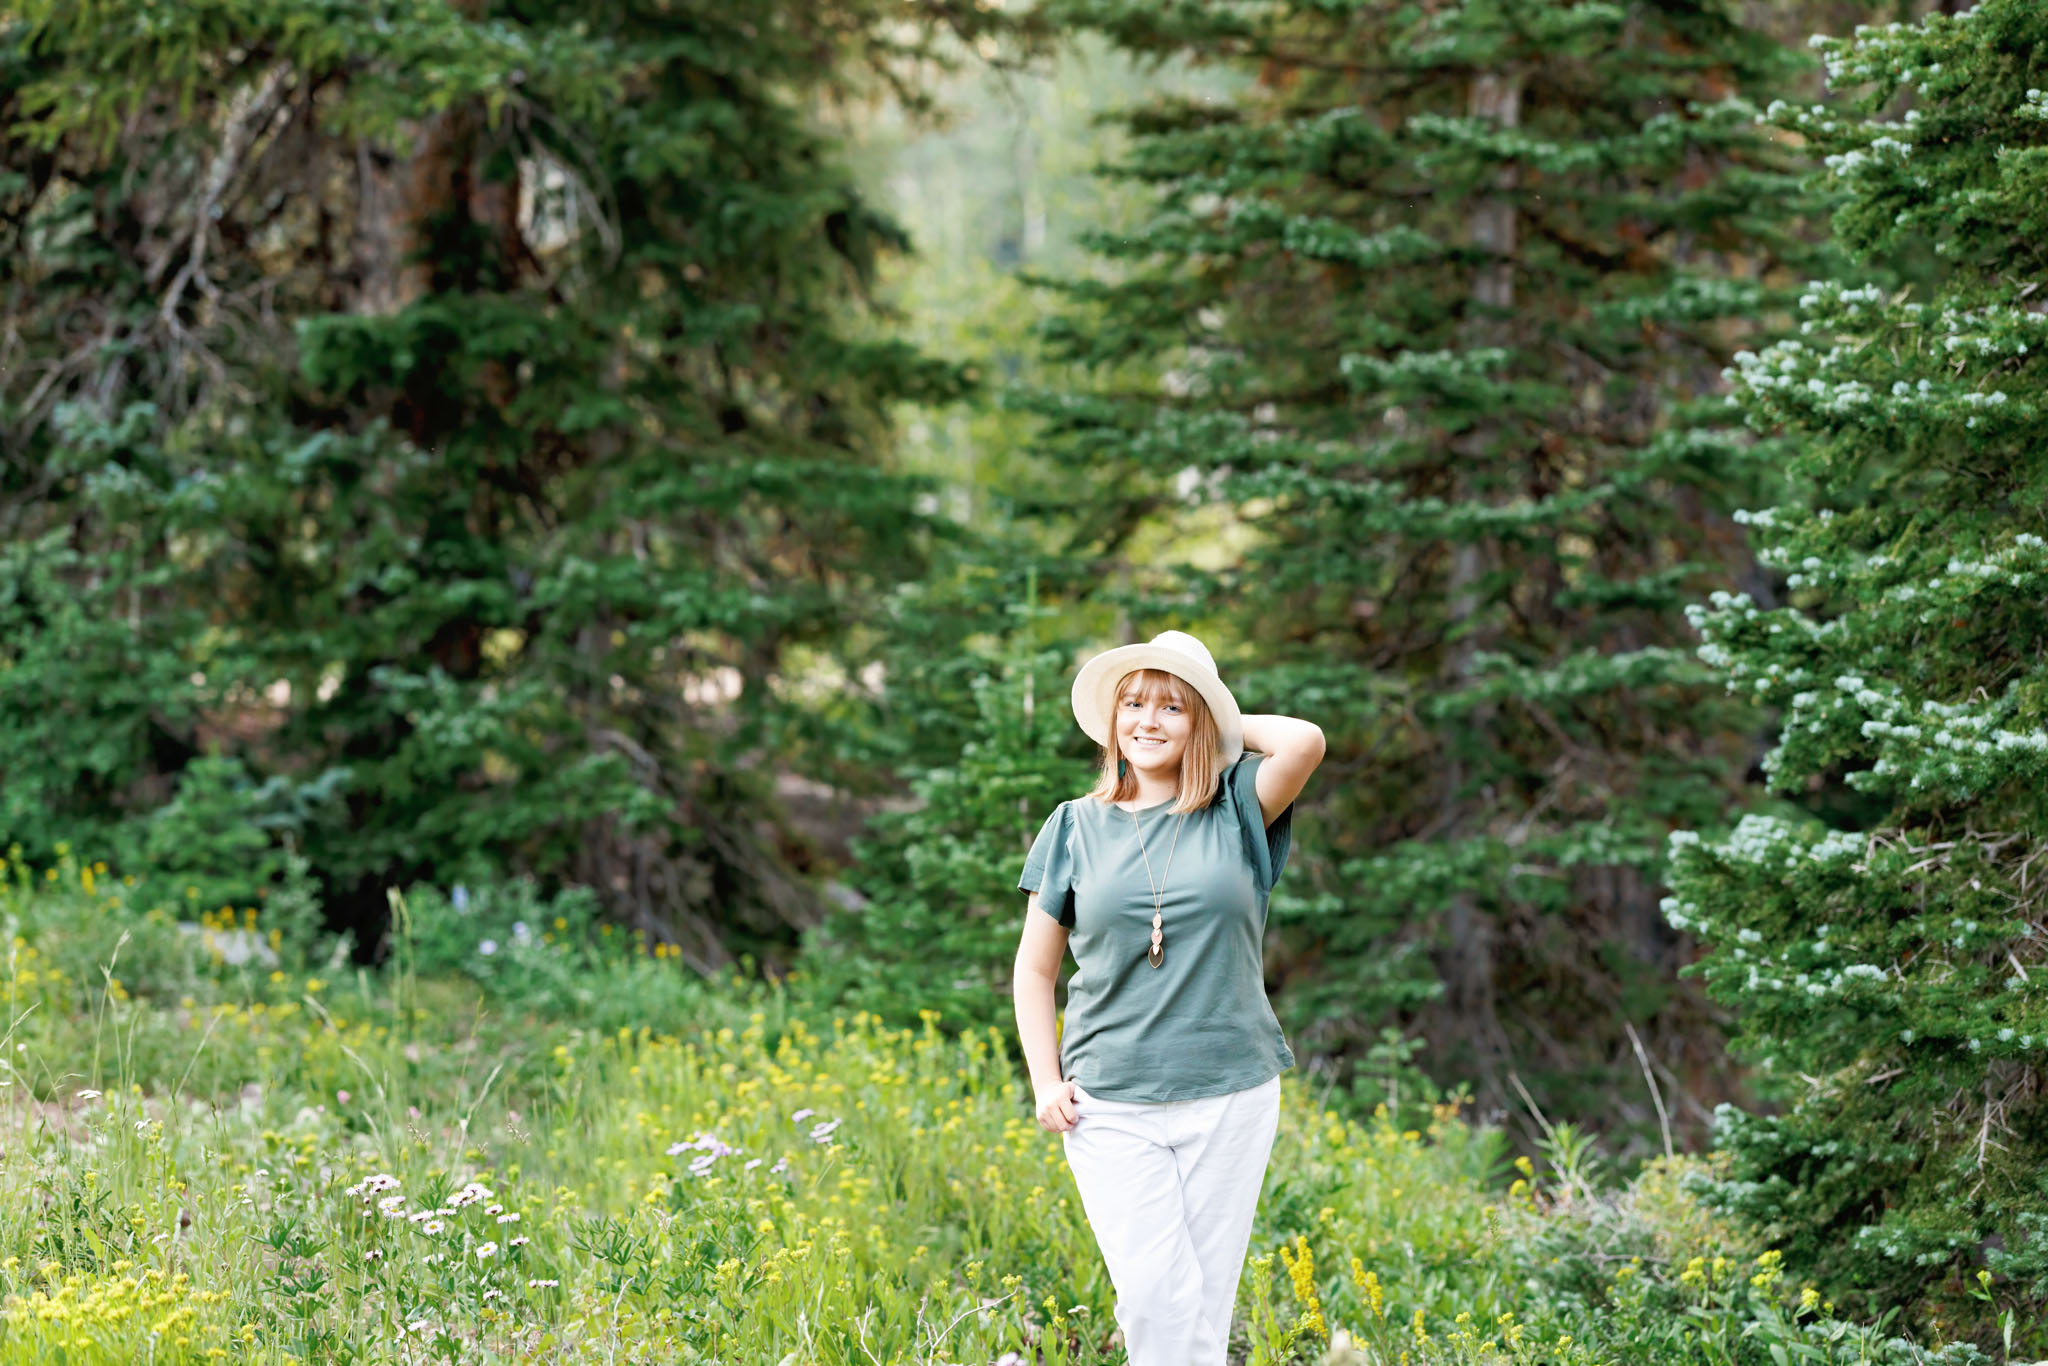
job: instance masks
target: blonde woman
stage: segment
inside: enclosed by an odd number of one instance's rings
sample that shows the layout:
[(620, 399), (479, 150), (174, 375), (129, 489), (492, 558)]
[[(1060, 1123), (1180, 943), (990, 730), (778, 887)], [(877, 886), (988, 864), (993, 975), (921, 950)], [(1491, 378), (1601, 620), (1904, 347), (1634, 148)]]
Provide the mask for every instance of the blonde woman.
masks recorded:
[[(1288, 856), (1293, 801), (1324, 756), (1320, 727), (1285, 716), (1243, 716), (1199, 639), (1171, 630), (1151, 640), (1098, 653), (1078, 670), (1070, 693), (1078, 724), (1104, 749), (1102, 776), (1087, 795), (1061, 803), (1045, 821), (1027, 856), (1018, 888), (1030, 894), (1014, 972), (1015, 1015), (1042, 1129), (1057, 1132), (1117, 1294), (1115, 1310), (1131, 1366), (1222, 1366), (1250, 1230), (1277, 1126), (1280, 1074), (1295, 1061), (1264, 992), (1261, 943), (1271, 889)], [(1055, 983), (1067, 950), (1075, 956), (1063, 1033), (1055, 1034)]]

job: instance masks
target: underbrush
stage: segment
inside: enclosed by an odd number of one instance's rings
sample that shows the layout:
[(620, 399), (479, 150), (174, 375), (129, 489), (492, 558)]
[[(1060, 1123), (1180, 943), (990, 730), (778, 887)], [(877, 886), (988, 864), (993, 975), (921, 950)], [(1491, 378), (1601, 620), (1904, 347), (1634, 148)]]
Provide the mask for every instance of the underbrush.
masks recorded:
[[(390, 971), (349, 969), (332, 945), (273, 943), (264, 963), (261, 913), (222, 907), (182, 928), (176, 904), (69, 860), (40, 874), (15, 866), (0, 903), (8, 947), (0, 1122), (0, 1362), (622, 1361), (805, 1364), (1121, 1362), (1111, 1288), (1054, 1136), (1038, 1130), (1008, 1035), (992, 1029), (953, 1034), (934, 1011), (906, 1029), (811, 1002), (801, 973), (774, 984), (735, 974), (709, 982), (593, 923), (585, 905), (516, 888), (401, 897), (401, 948)], [(1601, 1182), (1585, 1143), (1561, 1126), (1539, 1168), (1444, 1104), (1421, 1129), (1325, 1110), (1304, 1073), (1291, 1071), (1233, 1333), (1233, 1361), (1381, 1363), (1970, 1363), (2000, 1360), (1961, 1346), (1927, 1347), (1833, 1318), (1826, 1288), (1791, 1284), (1773, 1254), (1706, 1217), (1684, 1190), (1700, 1159), (1661, 1161), (1627, 1184)]]

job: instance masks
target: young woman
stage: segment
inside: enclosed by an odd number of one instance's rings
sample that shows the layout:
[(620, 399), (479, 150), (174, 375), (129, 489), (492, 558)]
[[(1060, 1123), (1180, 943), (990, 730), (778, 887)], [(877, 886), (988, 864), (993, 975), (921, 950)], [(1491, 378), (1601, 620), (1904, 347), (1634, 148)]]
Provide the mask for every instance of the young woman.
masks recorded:
[[(1072, 683), (1072, 705), (1081, 729), (1104, 747), (1102, 777), (1087, 795), (1060, 804), (1044, 823), (1026, 859), (1018, 888), (1030, 894), (1013, 978), (1016, 1017), (1042, 1129), (1061, 1134), (1065, 1154), (1117, 1293), (1115, 1310), (1132, 1366), (1223, 1366), (1236, 1293), (1278, 1118), (1280, 1074), (1295, 1061), (1264, 992), (1261, 943), (1271, 889), (1288, 856), (1293, 801), (1324, 755), (1323, 732), (1311, 722), (1280, 716), (1242, 716), (1205, 646), (1184, 632), (1166, 631), (1147, 643), (1103, 651), (1081, 667)], [(1063, 1033), (1056, 1038), (1054, 988), (1067, 949), (1075, 956)]]

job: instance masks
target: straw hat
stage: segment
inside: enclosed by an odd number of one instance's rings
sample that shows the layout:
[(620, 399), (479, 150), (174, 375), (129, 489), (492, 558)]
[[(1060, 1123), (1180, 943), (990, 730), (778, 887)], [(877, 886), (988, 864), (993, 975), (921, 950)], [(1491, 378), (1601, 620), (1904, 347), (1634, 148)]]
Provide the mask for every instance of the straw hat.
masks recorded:
[(1072, 707), (1078, 723), (1087, 735), (1107, 749), (1114, 748), (1113, 723), (1116, 684), (1124, 675), (1145, 667), (1172, 673), (1192, 686), (1205, 700), (1218, 726), (1220, 763), (1227, 765), (1243, 755), (1242, 715), (1234, 696), (1220, 679), (1210, 652), (1197, 638), (1178, 630), (1168, 630), (1141, 644), (1131, 644), (1106, 650), (1085, 661), (1075, 676), (1071, 690)]

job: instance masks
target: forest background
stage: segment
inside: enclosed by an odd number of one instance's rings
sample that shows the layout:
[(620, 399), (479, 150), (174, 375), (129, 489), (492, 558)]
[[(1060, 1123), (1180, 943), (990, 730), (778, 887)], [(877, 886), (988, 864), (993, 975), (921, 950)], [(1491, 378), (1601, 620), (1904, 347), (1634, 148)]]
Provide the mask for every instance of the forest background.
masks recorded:
[(1242, 705), (1320, 724), (1330, 753), (1293, 813), (1295, 861), (1272, 903), (1267, 983), (1298, 1058), (1336, 1106), (1420, 1117), (1453, 1094), (1532, 1150), (1560, 1115), (1588, 1120), (1621, 1162), (1715, 1146), (1733, 1163), (1706, 1196), (1879, 1307), (1966, 1300), (1978, 1271), (2048, 1303), (2039, 772), (2043, 752), (2039, 246), (2048, 217), (2048, 30), (2026, 4), (1419, 1), (1412, 3), (720, 6), (387, 1), (338, 11), (297, 0), (162, 6), (0, 7), (0, 835), (34, 867), (86, 848), (187, 916), (257, 906), (274, 953), (328, 944), (373, 965), (393, 946), (392, 894), (494, 946), (573, 899), (700, 975), (800, 973), (817, 1005), (959, 1033), (1006, 1023), (1022, 854), (1047, 810), (1085, 787), (1095, 756), (1065, 704), (1071, 670), (1092, 651), (1176, 626), (1205, 639)]

